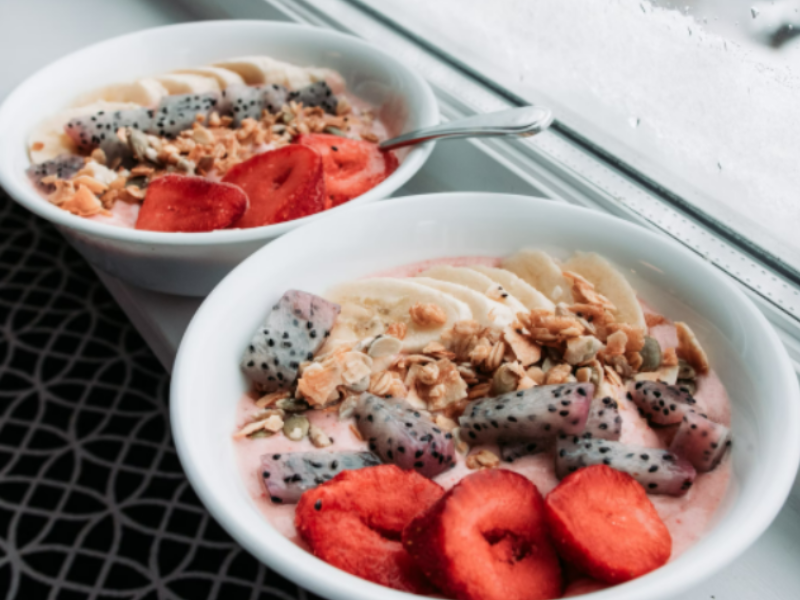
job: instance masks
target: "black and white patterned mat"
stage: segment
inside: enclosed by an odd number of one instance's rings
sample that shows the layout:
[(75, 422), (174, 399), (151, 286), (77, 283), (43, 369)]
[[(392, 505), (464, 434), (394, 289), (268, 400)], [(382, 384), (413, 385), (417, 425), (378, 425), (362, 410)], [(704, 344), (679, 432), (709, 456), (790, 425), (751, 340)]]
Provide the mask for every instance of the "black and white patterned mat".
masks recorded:
[(182, 472), (171, 437), (168, 419), (168, 376), (86, 263), (49, 224), (26, 212), (0, 190), (0, 465), (0, 593), (10, 600), (99, 600), (304, 599), (311, 595), (269, 570), (236, 544), (217, 524), (200, 503)]

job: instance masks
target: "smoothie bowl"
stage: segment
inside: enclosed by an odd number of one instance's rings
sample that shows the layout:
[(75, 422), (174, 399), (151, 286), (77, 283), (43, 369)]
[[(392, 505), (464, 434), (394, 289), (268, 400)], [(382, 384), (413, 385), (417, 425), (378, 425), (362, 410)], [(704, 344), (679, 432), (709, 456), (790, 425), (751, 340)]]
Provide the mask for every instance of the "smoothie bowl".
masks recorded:
[(241, 544), (270, 566), (317, 593), (333, 598), (410, 598), (410, 594), (457, 598), (555, 598), (588, 594), (598, 598), (664, 598), (679, 593), (729, 562), (763, 531), (786, 499), (797, 465), (800, 447), (793, 434), (800, 420), (797, 383), (785, 352), (767, 322), (740, 292), (700, 260), (673, 243), (624, 222), (589, 211), (539, 199), (483, 194), (455, 194), (412, 198), (356, 210), (297, 230), (244, 261), (206, 300), (187, 331), (176, 361), (172, 386), (172, 421), (177, 447), (188, 476), (208, 508)]
[(97, 44), (61, 59), (32, 76), (10, 95), (0, 110), (0, 125), (5, 133), (0, 148), (0, 184), (23, 206), (53, 222), (92, 264), (129, 283), (168, 293), (204, 295), (235, 265), (265, 243), (304, 222), (390, 195), (420, 168), (431, 151), (430, 145), (403, 152), (381, 152), (376, 145), (382, 139), (438, 122), (438, 110), (431, 90), (419, 76), (380, 50), (351, 37), (310, 27), (258, 21), (201, 22), (147, 30)]

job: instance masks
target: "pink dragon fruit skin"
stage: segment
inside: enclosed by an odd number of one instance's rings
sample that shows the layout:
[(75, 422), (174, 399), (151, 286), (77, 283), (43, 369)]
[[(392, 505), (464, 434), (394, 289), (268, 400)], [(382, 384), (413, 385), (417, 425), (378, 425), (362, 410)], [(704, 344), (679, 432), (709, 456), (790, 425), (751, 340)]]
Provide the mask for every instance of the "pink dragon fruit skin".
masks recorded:
[(562, 478), (581, 468), (601, 464), (605, 464), (620, 471), (628, 473), (642, 485), (648, 493), (676, 496), (684, 495), (691, 487), (696, 476), (696, 471), (689, 461), (677, 456), (672, 452), (662, 449), (628, 445), (617, 442), (599, 439), (587, 439), (576, 436), (561, 436), (556, 444), (556, 476)]
[(53, 159), (39, 164), (31, 165), (26, 171), (31, 181), (37, 189), (44, 193), (51, 193), (55, 191), (55, 184), (42, 184), (42, 179), (47, 176), (54, 175), (61, 179), (68, 179), (75, 175), (80, 169), (84, 167), (84, 159), (79, 156), (67, 154), (63, 154)]
[(607, 396), (602, 398), (594, 398), (591, 402), (589, 413), (584, 431), (581, 437), (588, 438), (595, 438), (616, 441), (620, 439), (622, 428), (622, 419), (619, 412), (618, 402), (611, 397)]
[(660, 425), (669, 425), (680, 423), (687, 409), (696, 408), (697, 402), (686, 389), (655, 381), (640, 381), (630, 386), (627, 397), (635, 403), (641, 416), (646, 418), (652, 423)]
[(691, 411), (687, 411), (670, 446), (670, 451), (688, 460), (698, 472), (706, 472), (714, 469), (719, 463), (731, 444), (729, 428), (710, 420), (704, 415)]
[(289, 389), (297, 379), (300, 363), (311, 360), (325, 341), (341, 309), (338, 305), (306, 292), (289, 289), (270, 310), (264, 323), (255, 333), (241, 361), (241, 366), (245, 374), (261, 392), (271, 392), (281, 389)]
[(584, 431), (595, 386), (590, 383), (572, 383), (570, 384), (544, 385), (491, 398), (480, 399), (469, 403), (459, 420), (462, 438), (470, 444), (521, 441), (540, 441), (551, 440), (560, 434), (579, 434)]
[(363, 393), (359, 398), (353, 413), (357, 428), (369, 445), (369, 449), (377, 454), (386, 463), (393, 463), (403, 469), (413, 469), (427, 477), (432, 478), (453, 466), (455, 459), (452, 434), (444, 432), (427, 417), (413, 408), (395, 399), (383, 399), (368, 393)]
[(345, 470), (352, 470), (381, 464), (377, 456), (369, 452), (312, 452), (271, 453), (261, 457), (261, 477), (272, 502), (276, 504), (288, 504), (297, 503), (302, 493), (333, 478), (337, 474)]

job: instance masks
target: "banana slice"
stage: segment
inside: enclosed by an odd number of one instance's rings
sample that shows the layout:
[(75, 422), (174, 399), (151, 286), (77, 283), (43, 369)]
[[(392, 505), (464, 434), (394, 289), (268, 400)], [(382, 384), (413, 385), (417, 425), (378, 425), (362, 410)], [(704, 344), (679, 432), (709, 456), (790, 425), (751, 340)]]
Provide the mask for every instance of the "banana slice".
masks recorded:
[(538, 250), (524, 249), (503, 260), (501, 267), (511, 272), (541, 292), (554, 303), (564, 302), (570, 304), (574, 303), (571, 291), (571, 283), (562, 275), (562, 270), (548, 254)]
[(75, 153), (76, 149), (73, 141), (64, 131), (65, 124), (73, 118), (102, 110), (111, 111), (138, 108), (137, 104), (99, 101), (88, 105), (64, 110), (40, 122), (29, 137), (29, 155), (32, 162), (36, 164), (55, 158), (63, 153)]
[(187, 94), (213, 92), (219, 91), (220, 87), (216, 80), (212, 78), (194, 74), (190, 74), (170, 73), (171, 74), (160, 75), (153, 78), (166, 88), (169, 94)]
[(75, 106), (84, 106), (98, 101), (117, 102), (131, 102), (141, 106), (156, 106), (164, 96), (170, 95), (168, 91), (160, 82), (153, 78), (143, 78), (132, 83), (115, 84), (83, 95), (76, 101)]
[(485, 265), (474, 265), (469, 268), (485, 275), (500, 285), (522, 303), (528, 310), (538, 309), (555, 310), (555, 305), (551, 301), (535, 288), (516, 275), (507, 270), (484, 266)]
[(646, 329), (646, 324), (641, 306), (633, 289), (625, 277), (606, 260), (596, 253), (585, 253), (579, 252), (564, 264), (564, 270), (577, 273), (594, 285), (596, 290), (611, 301), (617, 309), (616, 317), (618, 321)]
[[(472, 318), (472, 313), (468, 305), (448, 294), (413, 282), (407, 279), (374, 278), (339, 284), (325, 294), (326, 298), (341, 305), (342, 310), (331, 333), (330, 339), (323, 351), (347, 342), (352, 342), (382, 333), (389, 324), (401, 322), (406, 324), (407, 330), (403, 343), (403, 350), (410, 352), (419, 352), (429, 343), (439, 339), (442, 333), (458, 321)], [(417, 303), (436, 305), (444, 311), (446, 318), (445, 323), (423, 327), (411, 320), (409, 309)]]
[[(511, 310), (514, 315), (518, 312), (528, 312), (527, 308), (507, 290), (497, 290), (501, 286), (485, 275), (466, 267), (454, 267), (446, 265), (439, 265), (418, 274), (417, 277), (424, 277), (463, 285), (494, 300), (495, 298), (488, 294), (492, 291), (498, 291), (497, 300)], [(500, 294), (508, 294), (505, 298)]]
[(241, 76), (247, 84), (279, 84), (291, 89), (298, 89), (314, 82), (314, 80), (306, 69), (265, 56), (251, 56), (226, 60), (214, 64), (214, 66), (219, 67), (233, 71)]
[(440, 291), (448, 294), (468, 305), (472, 313), (472, 319), (485, 327), (494, 327), (502, 329), (511, 324), (515, 319), (514, 313), (507, 307), (500, 303), (490, 299), (486, 296), (463, 285), (420, 276), (414, 278), (414, 282)]
[(216, 81), (220, 89), (224, 89), (232, 85), (242, 85), (246, 83), (240, 74), (227, 69), (216, 67), (208, 66), (206, 67), (198, 67), (182, 69), (173, 72), (177, 74), (187, 74), (200, 76), (212, 79)]

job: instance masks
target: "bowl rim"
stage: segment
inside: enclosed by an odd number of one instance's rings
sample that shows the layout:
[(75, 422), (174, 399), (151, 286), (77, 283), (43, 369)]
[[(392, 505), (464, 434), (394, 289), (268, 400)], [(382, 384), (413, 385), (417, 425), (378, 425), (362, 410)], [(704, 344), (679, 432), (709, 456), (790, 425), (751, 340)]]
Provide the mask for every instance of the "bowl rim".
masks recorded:
[[(349, 574), (324, 562), (285, 538), (297, 552), (285, 546), (278, 551), (245, 527), (247, 521), (227, 510), (224, 501), (218, 500), (211, 481), (207, 482), (201, 465), (192, 459), (189, 420), (191, 398), (181, 393), (192, 376), (191, 360), (216, 312), (226, 306), (226, 298), (236, 287), (238, 280), (246, 278), (252, 267), (278, 254), (298, 236), (313, 234), (323, 228), (335, 228), (338, 222), (334, 219), (307, 226), (257, 251), (238, 266), (215, 288), (198, 309), (183, 337), (174, 364), (170, 394), (171, 429), (180, 461), (193, 488), (209, 511), (232, 536), (259, 559), (291, 580), (324, 597), (366, 600), (377, 597), (393, 600), (410, 600), (418, 596), (384, 587)], [(565, 203), (535, 197), (487, 192), (450, 192), (410, 196), (357, 208), (363, 214), (395, 210), (414, 211), (438, 201), (480, 199), (496, 213), (508, 212), (497, 205), (506, 202), (535, 202), (563, 212), (564, 216), (589, 214), (601, 224), (611, 224), (622, 233), (643, 236), (664, 251), (680, 254), (701, 270), (706, 278), (739, 303), (739, 308), (747, 313), (769, 344), (776, 385), (786, 393), (781, 421), (788, 432), (800, 428), (800, 386), (790, 359), (775, 330), (747, 295), (713, 266), (671, 238), (614, 216)], [(646, 587), (650, 574), (624, 584), (578, 596), (598, 600), (639, 600), (645, 592), (649, 600), (673, 598), (720, 570), (747, 549), (770, 525), (784, 504), (791, 490), (800, 461), (800, 436), (782, 438), (785, 451), (772, 468), (771, 477), (761, 489), (759, 510), (752, 510), (750, 519), (734, 531), (728, 526), (728, 543), (714, 545), (715, 552), (705, 556), (702, 566), (690, 566), (680, 571), (681, 577), (667, 578), (658, 588)], [(670, 563), (653, 573), (670, 567)]]
[[(424, 164), (435, 147), (435, 141), (413, 147), (394, 172), (382, 182), (364, 194), (342, 205), (302, 218), (276, 224), (244, 229), (229, 229), (206, 232), (155, 232), (111, 225), (71, 214), (52, 205), (36, 192), (32, 185), (18, 185), (10, 163), (0, 164), (0, 184), (15, 201), (37, 215), (74, 232), (108, 240), (165, 246), (192, 246), (236, 244), (271, 239), (295, 228), (331, 214), (337, 214), (369, 202), (387, 197), (411, 178)], [(38, 81), (67, 62), (83, 60), (110, 45), (151, 32), (167, 35), (180, 30), (252, 27), (267, 30), (291, 30), (307, 32), (352, 44), (364, 52), (378, 55), (404, 73), (414, 82), (422, 100), (421, 127), (439, 123), (440, 115), (437, 101), (430, 84), (415, 71), (381, 48), (353, 35), (304, 24), (243, 19), (239, 20), (211, 20), (176, 24), (143, 29), (97, 42), (74, 51), (42, 67), (16, 86), (0, 105), (0, 129), (5, 121), (13, 118), (13, 113), (24, 101)], [(0, 151), (4, 146), (10, 148), (11, 142), (0, 139)]]

